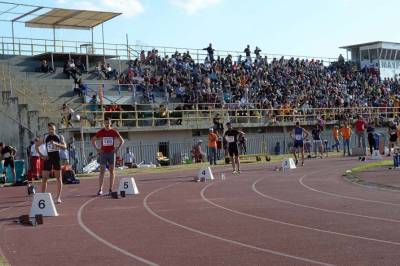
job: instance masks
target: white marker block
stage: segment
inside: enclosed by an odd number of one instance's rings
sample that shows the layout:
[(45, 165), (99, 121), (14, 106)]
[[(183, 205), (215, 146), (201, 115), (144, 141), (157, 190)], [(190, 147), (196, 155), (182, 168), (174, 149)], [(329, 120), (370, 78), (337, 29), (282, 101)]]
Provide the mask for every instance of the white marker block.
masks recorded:
[(135, 181), (133, 177), (124, 177), (120, 179), (119, 188), (119, 192), (121, 191), (125, 191), (125, 194), (128, 195), (132, 195), (139, 194), (139, 191), (136, 185)]
[(198, 179), (201, 180), (214, 180), (214, 176), (213, 175), (210, 167), (204, 167), (200, 169), (198, 173)]
[(34, 216), (40, 214), (47, 217), (58, 216), (57, 210), (56, 210), (54, 202), (50, 193), (36, 193), (33, 198), (33, 200), (29, 216), (32, 217), (36, 217)]
[(380, 150), (374, 150), (371, 157), (371, 160), (381, 160), (383, 159), (379, 151)]
[(283, 170), (290, 169), (296, 169), (296, 166), (294, 161), (293, 158), (287, 158), (289, 159), (285, 159), (282, 163), (282, 168)]

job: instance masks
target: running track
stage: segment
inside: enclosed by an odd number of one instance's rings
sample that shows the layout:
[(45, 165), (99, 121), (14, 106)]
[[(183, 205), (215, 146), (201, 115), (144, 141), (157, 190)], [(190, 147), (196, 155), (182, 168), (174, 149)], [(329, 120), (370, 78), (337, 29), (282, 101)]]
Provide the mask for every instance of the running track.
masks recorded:
[(223, 170), (227, 179), (204, 183), (191, 182), (196, 171), (171, 172), (163, 174), (138, 174), (135, 178), (140, 191), (140, 195), (117, 200), (95, 196), (97, 180), (84, 180), (80, 185), (65, 186), (64, 203), (58, 206), (59, 217), (45, 219), (45, 224), (37, 227), (26, 227), (12, 223), (13, 218), (29, 212), (30, 198), (25, 195), (25, 187), (2, 188), (0, 195), (0, 252), (11, 265), (215, 265), (400, 265), (400, 192), (382, 190), (351, 184), (341, 178), (342, 172), (360, 163), (355, 159), (336, 158), (332, 159), (318, 159), (307, 161), (305, 166), (292, 171), (274, 172), (271, 164), (244, 165), (241, 176), (230, 175), (229, 167), (216, 168), (214, 173), (217, 178)]

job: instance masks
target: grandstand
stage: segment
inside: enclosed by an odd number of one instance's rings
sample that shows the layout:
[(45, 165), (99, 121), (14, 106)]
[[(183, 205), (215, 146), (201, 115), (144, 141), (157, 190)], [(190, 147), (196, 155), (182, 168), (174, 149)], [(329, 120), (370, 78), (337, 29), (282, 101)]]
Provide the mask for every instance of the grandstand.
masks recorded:
[[(73, 136), (81, 149), (79, 161), (83, 162), (90, 151), (89, 138), (100, 127), (103, 116), (110, 116), (136, 153), (139, 161), (151, 162), (159, 150), (173, 159), (173, 163), (180, 163), (182, 155), (189, 154), (194, 141), (207, 138), (207, 129), (215, 125), (217, 115), (221, 124), (231, 121), (236, 127), (243, 128), (248, 134), (248, 153), (272, 152), (275, 144), (280, 141), (285, 153), (291, 141), (287, 133), (297, 119), (305, 126), (312, 127), (320, 119), (326, 120), (328, 127), (341, 121), (348, 120), (359, 114), (367, 115), (383, 125), (387, 119), (397, 119), (399, 104), (399, 85), (397, 79), (381, 79), (376, 68), (361, 68), (360, 62), (345, 61), (343, 57), (336, 59), (331, 58), (284, 55), (259, 54), (246, 57), (244, 52), (215, 50), (212, 55), (204, 49), (143, 46), (120, 44), (87, 42), (20, 38), (13, 37), (0, 37), (0, 84), (2, 93), (1, 124), (11, 125), (6, 132), (2, 131), (0, 137), (9, 143), (15, 143), (21, 153), (33, 137), (44, 133), (48, 121), (54, 121), (62, 128), (68, 140)], [(96, 22), (79, 18), (61, 17), (56, 25), (48, 19), (58, 10), (64, 16), (95, 11), (50, 9), (23, 23), (29, 27), (78, 28), (92, 28), (118, 15), (111, 12), (101, 20)], [(61, 121), (63, 104), (74, 110), (70, 127)], [(324, 139), (331, 141), (330, 131), (326, 129)], [(33, 7), (30, 16), (39, 11), (39, 7)], [(22, 17), (11, 22), (21, 22)]]

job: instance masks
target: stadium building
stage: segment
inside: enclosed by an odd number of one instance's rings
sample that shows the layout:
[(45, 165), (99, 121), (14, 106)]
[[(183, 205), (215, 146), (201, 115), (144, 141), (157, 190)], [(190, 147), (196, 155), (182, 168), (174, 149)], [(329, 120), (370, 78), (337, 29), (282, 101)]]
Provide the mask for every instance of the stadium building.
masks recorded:
[(380, 74), (381, 78), (392, 78), (397, 77), (400, 73), (400, 43), (390, 42), (377, 41), (373, 42), (351, 45), (339, 47), (346, 50), (348, 55), (350, 55), (350, 60), (359, 64), (361, 68), (374, 68), (378, 70)]
[[(286, 104), (281, 91), (290, 95), (294, 81), (289, 80), (286, 87), (277, 88), (278, 85), (269, 85), (275, 96), (281, 98), (280, 105), (266, 107), (262, 103), (249, 101), (252, 83), (239, 88), (244, 92), (235, 100), (232, 91), (224, 89), (217, 92), (208, 92), (206, 101), (196, 102), (197, 98), (185, 103), (178, 95), (179, 87), (173, 89), (174, 98), (170, 96), (167, 88), (149, 90), (140, 73), (152, 73), (159, 67), (156, 62), (165, 58), (174, 59), (190, 55), (193, 64), (210, 65), (210, 56), (205, 49), (197, 49), (170, 47), (140, 46), (127, 43), (116, 43), (94, 42), (93, 29), (120, 15), (119, 13), (53, 8), (8, 3), (13, 9), (24, 8), (24, 12), (2, 20), (10, 22), (12, 29), (12, 36), (0, 38), (0, 84), (2, 101), (0, 123), (8, 126), (0, 134), (0, 140), (18, 147), (21, 156), (25, 155), (24, 150), (33, 138), (44, 133), (48, 122), (53, 121), (57, 123), (68, 140), (74, 140), (80, 166), (84, 166), (87, 155), (93, 151), (89, 140), (100, 127), (104, 116), (111, 116), (114, 124), (127, 140), (127, 146), (133, 149), (138, 161), (154, 162), (158, 151), (171, 158), (172, 163), (179, 164), (189, 157), (193, 146), (202, 139), (205, 151), (209, 127), (220, 127), (229, 121), (247, 133), (247, 153), (273, 153), (278, 142), (283, 153), (289, 151), (292, 141), (289, 134), (296, 120), (311, 130), (319, 121), (326, 120), (327, 129), (322, 136), (331, 144), (332, 138), (329, 126), (338, 123), (340, 119), (348, 119), (357, 114), (371, 114), (383, 121), (397, 116), (397, 109), (377, 106), (371, 109), (366, 108), (365, 104), (353, 107), (343, 99), (344, 105), (337, 107), (315, 107), (305, 100), (298, 106)], [(344, 46), (351, 55), (351, 60), (359, 64), (360, 68), (373, 66), (379, 68), (382, 77), (392, 77), (398, 73), (400, 44), (384, 42), (375, 42), (360, 45)], [(261, 54), (252, 58), (253, 62), (263, 60), (284, 66), (296, 64), (313, 71), (330, 66), (344, 69), (335, 58)], [(53, 39), (18, 38), (14, 29), (16, 22), (28, 27), (53, 29)], [(90, 30), (89, 42), (55, 39), (56, 29)], [(228, 58), (249, 68), (243, 52), (214, 50), (214, 58), (220, 60)], [(120, 74), (127, 76), (135, 61), (140, 62), (139, 75), (132, 77), (133, 83), (120, 82)], [(314, 92), (308, 94), (318, 96), (319, 101), (328, 104), (327, 93)], [(69, 66), (72, 62), (79, 75), (74, 78), (75, 70), (71, 72)], [(75, 92), (83, 82), (86, 90), (80, 93)], [(202, 79), (206, 86), (216, 77)], [(61, 119), (68, 117), (71, 108), (71, 120), (67, 123)], [(265, 103), (272, 100), (264, 97)], [(63, 104), (69, 106), (62, 111)], [(46, 68), (43, 72), (43, 61)]]

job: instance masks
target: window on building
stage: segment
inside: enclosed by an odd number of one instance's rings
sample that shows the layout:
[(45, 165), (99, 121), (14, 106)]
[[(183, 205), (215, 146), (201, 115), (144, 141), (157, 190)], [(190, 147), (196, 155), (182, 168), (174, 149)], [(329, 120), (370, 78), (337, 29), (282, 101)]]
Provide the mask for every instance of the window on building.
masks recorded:
[(396, 56), (396, 50), (392, 49), (391, 51), (390, 60), (395, 60)]
[(381, 59), (383, 60), (387, 60), (388, 49), (382, 49)]
[(369, 60), (369, 55), (368, 50), (361, 50), (361, 60)]
[(395, 60), (399, 60), (400, 62), (400, 50), (396, 50), (397, 54), (396, 52)]
[(370, 60), (374, 60), (378, 59), (378, 55), (377, 51), (378, 53), (377, 49), (371, 49), (369, 50), (370, 56)]

